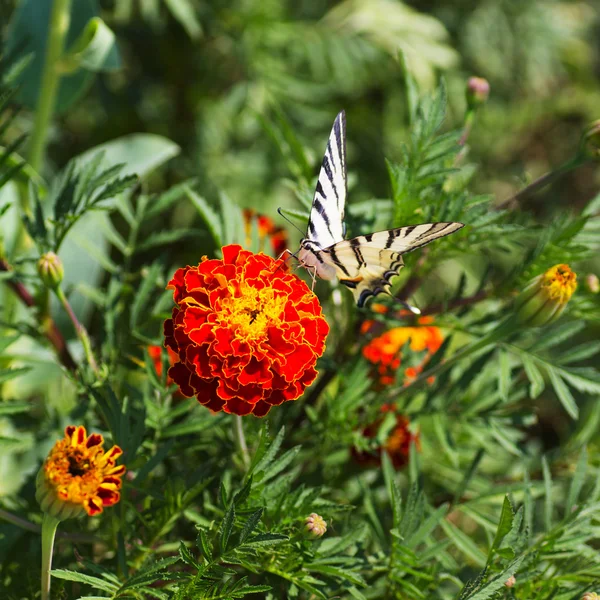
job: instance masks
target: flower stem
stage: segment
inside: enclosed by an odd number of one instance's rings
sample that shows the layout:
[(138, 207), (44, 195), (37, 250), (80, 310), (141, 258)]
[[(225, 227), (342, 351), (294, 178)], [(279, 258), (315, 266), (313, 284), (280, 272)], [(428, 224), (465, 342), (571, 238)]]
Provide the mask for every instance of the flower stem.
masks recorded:
[(496, 205), (495, 209), (501, 209), (506, 207), (512, 203), (517, 202), (533, 194), (552, 183), (566, 173), (582, 166), (591, 160), (591, 159), (579, 153), (573, 158), (569, 160), (554, 170), (543, 175), (511, 197)]
[(50, 122), (55, 108), (60, 78), (58, 65), (63, 52), (65, 39), (70, 25), (70, 8), (71, 0), (53, 0), (45, 56), (45, 61), (40, 86), (35, 115), (34, 126), (28, 154), (28, 162), (35, 171), (39, 171), (42, 162), (47, 140), (47, 134)]
[(463, 132), (458, 142), (458, 145), (463, 146), (465, 145), (467, 141), (473, 126), (475, 119), (475, 109), (468, 109), (465, 116), (463, 128)]
[(98, 373), (98, 368), (97, 363), (92, 351), (90, 339), (86, 329), (78, 320), (69, 303), (62, 289), (59, 284), (54, 290), (58, 298), (69, 317), (75, 329), (77, 335), (81, 342), (87, 359), (90, 366), (95, 373)]
[(57, 528), (60, 521), (45, 512), (42, 524), (42, 554), (41, 577), (41, 596), (42, 600), (48, 600), (50, 596), (50, 585), (51, 581), (50, 570), (51, 570), (54, 541)]
[(242, 417), (234, 414), (234, 438), (237, 450), (241, 455), (245, 470), (249, 467), (250, 463), (250, 458), (246, 441), (243, 428)]
[[(73, 371), (77, 370), (77, 365), (71, 355), (64, 338), (57, 326), (51, 317), (40, 315), (38, 319), (43, 334), (53, 346), (58, 357), (61, 362), (68, 370)], [(36, 306), (35, 299), (24, 285), (15, 279), (7, 279), (6, 284), (16, 295), (24, 305), (31, 308)], [(0, 257), (0, 272), (11, 272), (12, 268), (6, 260)]]

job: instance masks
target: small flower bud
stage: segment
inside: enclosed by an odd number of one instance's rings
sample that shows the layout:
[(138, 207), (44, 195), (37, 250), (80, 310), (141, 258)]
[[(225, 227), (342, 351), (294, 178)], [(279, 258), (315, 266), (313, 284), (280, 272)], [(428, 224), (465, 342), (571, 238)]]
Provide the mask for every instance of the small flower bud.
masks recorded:
[(600, 600), (600, 595), (596, 593), (592, 592), (587, 592), (582, 596), (581, 600)]
[(478, 77), (470, 77), (467, 83), (466, 94), (467, 102), (469, 109), (473, 109), (485, 103), (488, 98), (490, 90), (490, 85), (486, 79)]
[(64, 270), (61, 259), (53, 252), (47, 252), (41, 256), (37, 264), (38, 273), (44, 285), (52, 289), (56, 288), (62, 282), (64, 274)]
[(597, 275), (593, 274), (588, 274), (585, 279), (585, 283), (586, 287), (591, 293), (596, 294), (600, 293), (600, 281)]
[(506, 587), (511, 588), (516, 584), (516, 579), (514, 575), (513, 575), (509, 577), (504, 584)]
[(580, 152), (585, 156), (589, 158), (596, 159), (600, 159), (600, 120), (596, 120), (588, 125), (584, 131), (581, 138), (581, 148)]
[(322, 537), (326, 533), (327, 529), (326, 523), (322, 517), (315, 513), (311, 513), (305, 520), (305, 529), (309, 536), (313, 538), (317, 538)]
[(565, 264), (559, 264), (552, 267), (542, 274), (532, 279), (517, 298), (515, 304), (518, 320), (525, 325), (535, 327), (546, 325), (556, 320), (563, 311), (577, 286), (576, 280), (578, 276)]

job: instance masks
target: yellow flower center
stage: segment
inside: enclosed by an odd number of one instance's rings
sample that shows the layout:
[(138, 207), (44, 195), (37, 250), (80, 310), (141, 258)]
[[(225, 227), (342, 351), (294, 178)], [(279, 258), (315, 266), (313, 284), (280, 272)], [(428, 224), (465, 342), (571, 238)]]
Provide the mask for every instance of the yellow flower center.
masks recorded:
[(557, 301), (562, 304), (566, 304), (569, 300), (577, 288), (576, 275), (566, 264), (559, 264), (552, 267), (545, 272), (542, 278), (542, 284), (550, 299)]
[(232, 296), (223, 300), (221, 320), (225, 320), (229, 328), (234, 331), (237, 336), (246, 340), (252, 340), (262, 337), (266, 332), (269, 326), (279, 321), (287, 299), (284, 294), (276, 295), (274, 289), (267, 287), (258, 289), (242, 282), (234, 289), (231, 285)]

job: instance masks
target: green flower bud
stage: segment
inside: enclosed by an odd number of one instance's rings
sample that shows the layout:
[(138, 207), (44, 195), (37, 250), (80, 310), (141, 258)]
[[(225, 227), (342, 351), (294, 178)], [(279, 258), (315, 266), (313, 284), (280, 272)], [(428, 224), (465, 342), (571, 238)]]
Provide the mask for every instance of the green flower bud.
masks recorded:
[(49, 288), (54, 289), (59, 286), (63, 279), (64, 273), (62, 262), (58, 256), (53, 252), (48, 252), (41, 256), (37, 264), (38, 273), (44, 284)]
[(600, 600), (600, 595), (596, 593), (592, 592), (587, 592), (582, 596), (581, 600)]
[(576, 280), (578, 276), (565, 264), (559, 264), (552, 267), (542, 274), (535, 278), (528, 284), (517, 298), (515, 304), (518, 320), (525, 325), (535, 327), (546, 325), (556, 320), (563, 311), (577, 286)]
[(326, 523), (322, 517), (315, 513), (311, 513), (305, 520), (305, 531), (313, 538), (318, 538), (322, 536), (326, 533), (327, 529)]
[(470, 77), (467, 83), (466, 94), (467, 102), (469, 109), (473, 109), (485, 103), (488, 98), (490, 90), (490, 85), (486, 79), (478, 77)]

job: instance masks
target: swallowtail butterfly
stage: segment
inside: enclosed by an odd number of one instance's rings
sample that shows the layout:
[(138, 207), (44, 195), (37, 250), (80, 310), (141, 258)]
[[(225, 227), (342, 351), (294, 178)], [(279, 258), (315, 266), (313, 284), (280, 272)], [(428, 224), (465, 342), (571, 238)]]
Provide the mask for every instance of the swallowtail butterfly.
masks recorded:
[(363, 307), (367, 299), (380, 293), (389, 293), (391, 279), (403, 266), (402, 255), (462, 228), (464, 224), (455, 222), (442, 222), (408, 226), (359, 236), (348, 240), (344, 239), (344, 227), (343, 223), (347, 188), (345, 132), (346, 127), (345, 112), (341, 111), (337, 116), (330, 134), (317, 183), (309, 218), (307, 233), (300, 243), (300, 249), (297, 255), (298, 261), (316, 276), (328, 280), (338, 278), (340, 282), (351, 290), (359, 307)]

